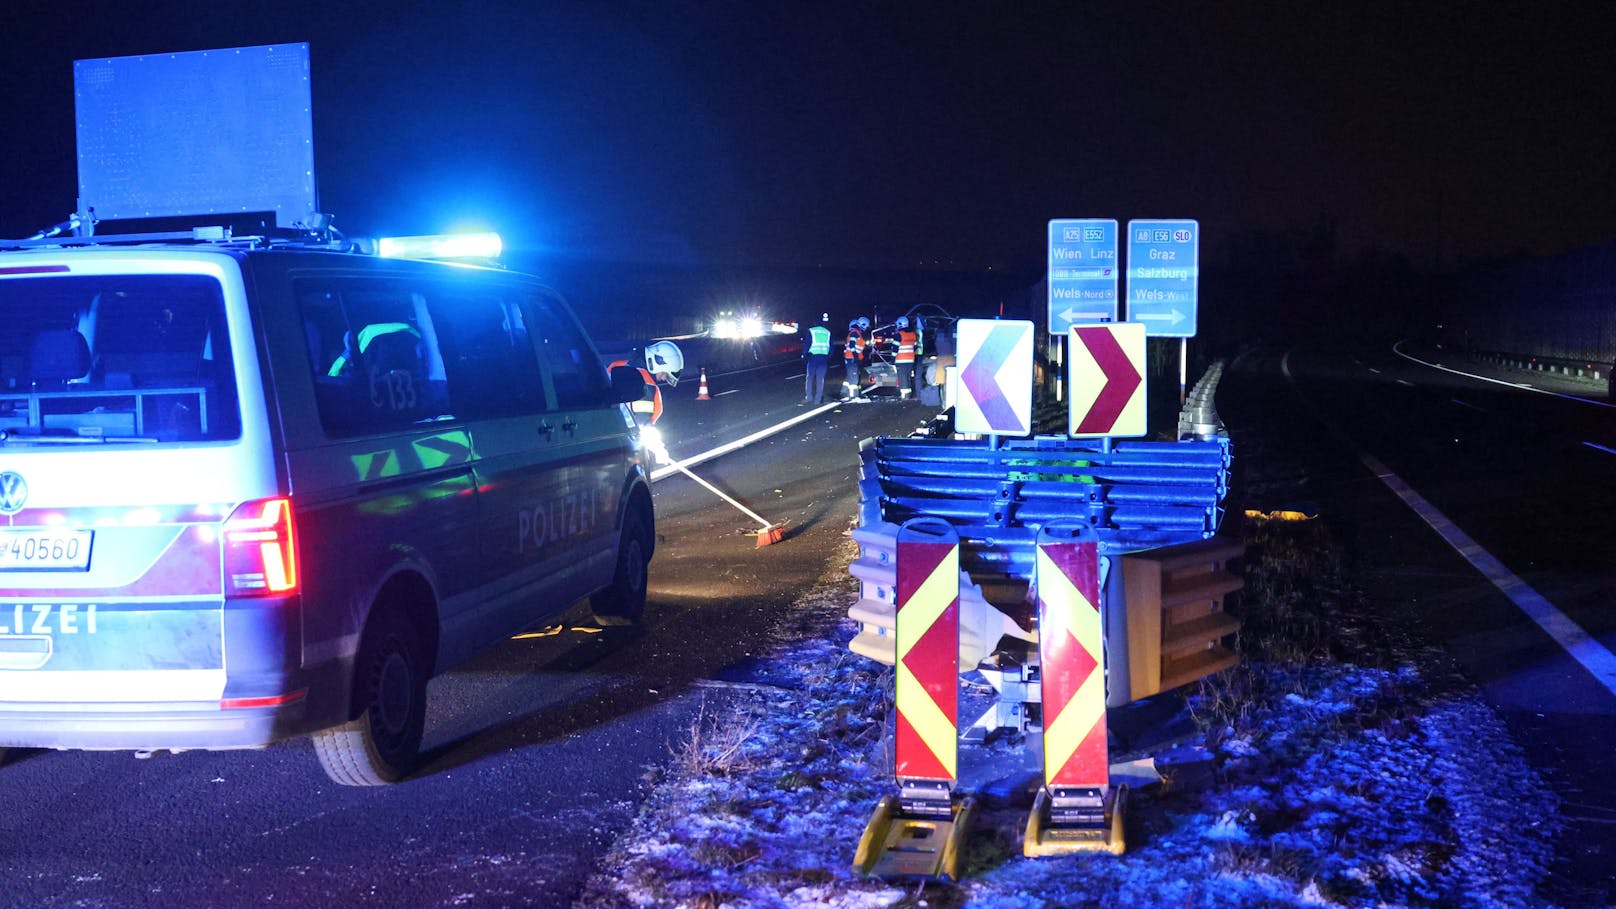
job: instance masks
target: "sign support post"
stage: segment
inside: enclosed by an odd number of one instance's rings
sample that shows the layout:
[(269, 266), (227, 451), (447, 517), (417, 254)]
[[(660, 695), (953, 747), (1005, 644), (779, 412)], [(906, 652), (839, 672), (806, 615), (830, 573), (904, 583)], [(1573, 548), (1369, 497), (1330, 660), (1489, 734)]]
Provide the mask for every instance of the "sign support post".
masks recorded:
[(1181, 338), (1180, 353), (1179, 386), (1180, 384), (1180, 407), (1184, 405), (1187, 395), (1187, 338)]

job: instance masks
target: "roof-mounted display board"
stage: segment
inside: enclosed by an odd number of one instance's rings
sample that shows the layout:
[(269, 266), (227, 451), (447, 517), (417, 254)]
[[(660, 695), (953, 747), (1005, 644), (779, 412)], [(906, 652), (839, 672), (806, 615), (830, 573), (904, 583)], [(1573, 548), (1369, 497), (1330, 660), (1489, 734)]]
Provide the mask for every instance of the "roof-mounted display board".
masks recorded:
[(313, 164), (309, 45), (305, 43), (74, 61), (74, 73), (80, 206), (102, 221), (183, 216), (273, 212), (277, 227), (309, 222), (317, 208)]

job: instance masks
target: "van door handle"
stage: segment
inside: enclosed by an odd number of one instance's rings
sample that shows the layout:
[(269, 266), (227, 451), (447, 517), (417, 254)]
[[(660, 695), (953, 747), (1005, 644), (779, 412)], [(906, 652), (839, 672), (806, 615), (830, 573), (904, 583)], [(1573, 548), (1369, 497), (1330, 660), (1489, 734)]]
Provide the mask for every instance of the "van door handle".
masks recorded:
[(555, 430), (553, 426), (547, 422), (541, 421), (537, 428), (537, 433), (544, 435), (547, 439), (552, 436)]
[(561, 427), (564, 431), (571, 432), (577, 429), (579, 424), (569, 417), (563, 422)]

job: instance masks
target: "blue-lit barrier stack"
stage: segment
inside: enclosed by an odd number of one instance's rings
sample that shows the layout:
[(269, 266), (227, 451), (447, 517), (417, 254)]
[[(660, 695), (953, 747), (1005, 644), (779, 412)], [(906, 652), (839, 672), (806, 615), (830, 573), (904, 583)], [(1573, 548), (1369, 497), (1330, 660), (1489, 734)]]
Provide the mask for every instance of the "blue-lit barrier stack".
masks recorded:
[[(1026, 591), (1033, 572), (1037, 531), (1049, 523), (1086, 523), (1098, 537), (1108, 618), (1113, 705), (1153, 692), (1129, 694), (1125, 653), (1142, 651), (1139, 643), (1128, 641), (1128, 612), (1149, 610), (1155, 627), (1172, 624), (1172, 617), (1160, 618), (1165, 603), (1125, 603), (1121, 557), (1208, 540), (1220, 527), (1229, 487), (1232, 452), (1226, 435), (1173, 442), (1119, 442), (1104, 450), (1092, 441), (1058, 437), (1004, 440), (995, 448), (986, 442), (919, 438), (879, 438), (861, 444), (860, 515), (853, 535), (861, 550), (849, 572), (861, 581), (861, 597), (848, 612), (862, 627), (849, 649), (887, 664), (892, 662), (893, 556), (897, 528), (905, 521), (922, 515), (946, 519), (959, 533), (962, 586), (961, 668), (974, 667), (1006, 633), (1028, 640), (1036, 637)], [(1225, 572), (1223, 556), (1209, 562), (1209, 572)], [(1154, 639), (1143, 647), (1145, 654), (1161, 651)], [(1208, 606), (1221, 611), (1221, 601)]]
[(1102, 451), (1085, 442), (1054, 437), (1004, 441), (995, 449), (983, 441), (882, 438), (866, 444), (862, 451), (861, 524), (879, 520), (897, 524), (922, 514), (944, 518), (985, 549), (1029, 547), (1038, 527), (1051, 522), (1084, 521), (1096, 530), (1103, 545), (1118, 553), (1204, 538), (1217, 531), (1228, 489), (1231, 452), (1228, 438), (1219, 436), (1201, 440), (1117, 443), (1110, 451)]

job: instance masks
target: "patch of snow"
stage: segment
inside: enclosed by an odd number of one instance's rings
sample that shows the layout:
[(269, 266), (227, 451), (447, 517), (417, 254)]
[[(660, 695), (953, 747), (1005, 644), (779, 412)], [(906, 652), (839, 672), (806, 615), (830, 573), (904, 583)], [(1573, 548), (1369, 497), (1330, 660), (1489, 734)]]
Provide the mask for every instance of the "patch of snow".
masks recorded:
[[(706, 742), (743, 740), (727, 758), (681, 762), (705, 770), (663, 779), (586, 888), (581, 907), (821, 907), (847, 909), (893, 906), (1070, 907), (1226, 907), (1539, 906), (1535, 891), (1552, 861), (1555, 795), (1536, 776), (1495, 715), (1474, 692), (1428, 694), (1418, 665), (1371, 668), (1326, 661), (1297, 665), (1249, 660), (1230, 672), (1249, 674), (1242, 719), (1203, 726), (1214, 771), (1205, 782), (1184, 784), (1169, 767), (1162, 782), (1129, 793), (1126, 854), (1024, 858), (1019, 840), (1033, 792), (1026, 785), (979, 796), (981, 806), (964, 854), (964, 880), (956, 884), (883, 881), (854, 872), (853, 850), (879, 797), (894, 791), (890, 735), (891, 671), (844, 649), (856, 629), (843, 619), (830, 632), (783, 645), (765, 664), (764, 673), (775, 685), (729, 690), (732, 713), (715, 717)], [(1203, 684), (1186, 696), (1192, 714), (1208, 718), (1219, 692)], [(843, 608), (846, 590), (817, 590), (806, 609)], [(1523, 824), (1522, 805), (1532, 805), (1536, 824)]]

